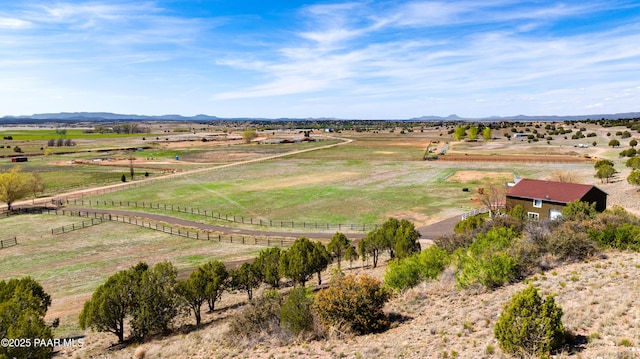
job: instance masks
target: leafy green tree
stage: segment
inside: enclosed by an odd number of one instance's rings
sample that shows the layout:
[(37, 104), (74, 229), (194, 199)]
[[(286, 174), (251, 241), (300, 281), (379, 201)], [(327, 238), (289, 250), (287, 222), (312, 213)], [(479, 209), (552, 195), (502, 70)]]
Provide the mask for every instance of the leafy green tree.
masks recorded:
[(153, 267), (143, 272), (138, 286), (135, 291), (135, 306), (131, 323), (133, 330), (134, 336), (139, 339), (143, 339), (151, 334), (167, 332), (172, 320), (177, 316), (179, 309), (179, 299), (175, 290), (177, 273), (177, 269), (169, 262), (160, 262)]
[(316, 271), (314, 267), (314, 254), (315, 246), (307, 237), (300, 237), (295, 241), (293, 245), (283, 252), (280, 258), (280, 267), (282, 274), (286, 277), (291, 279), (295, 284), (305, 286), (306, 283)]
[(466, 129), (462, 126), (458, 126), (455, 131), (454, 133), (454, 137), (456, 141), (460, 141), (462, 139), (466, 136)]
[(348, 262), (349, 260), (349, 269), (353, 269), (352, 268), (353, 261), (357, 260), (359, 257), (358, 253), (356, 249), (353, 245), (349, 245), (345, 251), (344, 257)]
[(379, 257), (381, 251), (388, 247), (387, 246), (384, 235), (381, 230), (375, 230), (369, 232), (366, 237), (358, 242), (358, 248), (360, 256), (364, 262), (370, 255), (373, 262), (373, 267), (376, 269)]
[(259, 269), (256, 267), (255, 262), (249, 263), (245, 262), (237, 269), (233, 269), (228, 272), (231, 278), (231, 286), (236, 289), (241, 290), (246, 292), (249, 300), (251, 301), (253, 298), (253, 290), (259, 287), (261, 282)]
[(11, 209), (14, 202), (24, 198), (30, 194), (32, 189), (31, 183), (33, 174), (24, 172), (20, 166), (15, 166), (6, 172), (0, 173), (0, 201), (6, 203), (9, 211)]
[(124, 342), (125, 319), (132, 314), (136, 304), (136, 299), (133, 293), (137, 287), (142, 275), (142, 271), (135, 271), (133, 268), (128, 270), (118, 272), (108, 278), (106, 282), (98, 287), (94, 292), (91, 299), (85, 303), (82, 311), (79, 317), (79, 324), (82, 329), (91, 328), (100, 332), (110, 332), (117, 336), (120, 343)]
[(176, 291), (184, 303), (194, 314), (196, 321), (196, 325), (199, 326), (201, 322), (201, 307), (207, 299), (207, 289), (210, 279), (207, 273), (200, 267), (190, 273), (189, 278), (176, 282)]
[(596, 206), (596, 202), (590, 203), (583, 201), (574, 201), (567, 204), (561, 211), (563, 219), (571, 221), (576, 220), (592, 219), (597, 215)]
[(553, 296), (548, 296), (544, 299), (540, 297), (535, 287), (530, 286), (522, 291), (515, 294), (505, 306), (494, 329), (495, 336), (503, 350), (508, 353), (525, 357), (534, 356), (548, 356), (552, 350), (560, 348), (564, 341), (565, 333), (561, 318), (563, 314), (562, 310), (555, 302)]
[(251, 129), (250, 129), (243, 131), (242, 136), (242, 137), (245, 142), (245, 143), (249, 143), (254, 139), (258, 137), (258, 135), (256, 131)]
[(400, 221), (394, 235), (394, 251), (396, 256), (401, 259), (409, 256), (412, 254), (420, 251), (420, 245), (418, 242), (420, 235), (413, 223), (405, 219)]
[(338, 232), (333, 235), (330, 241), (327, 246), (327, 250), (330, 252), (333, 257), (337, 259), (339, 269), (341, 266), (341, 259), (344, 257), (345, 251), (350, 244), (349, 239), (342, 233)]
[(640, 186), (640, 169), (634, 169), (627, 178), (627, 182), (632, 185), (636, 186)]
[(8, 281), (0, 281), (0, 303), (8, 301), (17, 296), (28, 294), (29, 300), (25, 300), (23, 309), (32, 308), (43, 316), (51, 305), (51, 297), (46, 293), (41, 285), (29, 276), (28, 276), (20, 279), (11, 279)]
[(201, 267), (208, 277), (209, 282), (206, 288), (205, 294), (208, 305), (209, 312), (213, 312), (215, 308), (215, 304), (221, 297), (224, 291), (227, 289), (229, 274), (224, 264), (217, 260), (213, 260), (204, 264)]
[(325, 270), (328, 266), (331, 261), (331, 254), (327, 250), (325, 246), (321, 242), (318, 241), (314, 242), (314, 247), (311, 259), (312, 263), (312, 267), (313, 271), (317, 274), (318, 281), (318, 285), (322, 284), (321, 272)]
[(391, 258), (398, 256), (403, 258), (419, 250), (419, 245), (417, 241), (419, 234), (412, 223), (405, 219), (401, 220), (394, 218), (390, 218), (383, 223), (381, 227), (370, 232), (366, 239), (369, 246), (373, 249), (371, 253), (374, 258), (374, 268), (377, 264), (377, 256), (379, 251), (388, 250)]
[(281, 277), (280, 264), (280, 258), (283, 251), (278, 247), (271, 247), (260, 252), (258, 256), (254, 261), (254, 264), (260, 276), (260, 280), (274, 288), (278, 288)]
[(603, 165), (598, 168), (596, 174), (593, 176), (600, 179), (602, 184), (606, 181), (608, 184), (610, 180), (610, 178), (614, 176), (616, 172), (615, 168), (612, 166), (607, 165)]
[(518, 233), (511, 228), (503, 227), (494, 227), (488, 231), (477, 236), (475, 241), (471, 243), (467, 249), (462, 248), (457, 250), (458, 262), (458, 270), (456, 278), (459, 286), (464, 288), (472, 285), (478, 283), (488, 288), (494, 288), (505, 284), (514, 278), (517, 273), (518, 259), (511, 256), (508, 250), (513, 240), (519, 236)]
[(629, 158), (625, 163), (625, 166), (628, 167), (633, 168), (631, 169), (636, 170), (640, 169), (640, 157), (631, 157), (633, 158)]
[(638, 141), (636, 139), (632, 139), (629, 143), (629, 146), (634, 147), (638, 145)]
[(485, 127), (482, 132), (483, 139), (486, 141), (488, 141), (492, 139), (492, 132), (490, 127)]
[(609, 141), (608, 146), (613, 147), (619, 147), (620, 145), (620, 144), (619, 140), (615, 139), (613, 139)]
[(518, 204), (511, 209), (508, 214), (512, 217), (516, 219), (520, 222), (524, 222), (528, 219), (527, 214), (523, 206)]
[(472, 140), (476, 140), (479, 132), (479, 128), (476, 126), (471, 126), (469, 129), (469, 138)]
[(387, 286), (395, 290), (400, 291), (413, 287), (423, 281), (430, 279), (436, 279), (445, 268), (450, 261), (450, 256), (445, 250), (433, 245), (426, 249), (409, 257), (403, 259), (391, 261), (385, 273), (384, 281)]
[(313, 300), (313, 295), (310, 289), (303, 287), (298, 287), (292, 289), (289, 293), (281, 308), (280, 316), (281, 324), (284, 329), (294, 334), (298, 334), (307, 331), (313, 331), (313, 314), (312, 310)]
[(473, 216), (470, 216), (459, 222), (454, 226), (454, 233), (460, 233), (458, 234), (469, 232), (473, 232), (475, 229), (480, 228), (484, 225), (485, 219), (482, 215), (477, 215)]
[(597, 170), (602, 167), (606, 166), (610, 166), (612, 167), (614, 166), (614, 162), (610, 160), (603, 159), (598, 161), (594, 164), (594, 168)]
[[(28, 338), (32, 340), (35, 338), (47, 340), (53, 338), (52, 329), (45, 323), (44, 318), (51, 303), (50, 297), (43, 289), (41, 285), (30, 277), (6, 281), (0, 281), (0, 337), (10, 339)], [(11, 347), (5, 346), (0, 346), (0, 358), (51, 358), (53, 348), (44, 346), (36, 346), (32, 345), (27, 347), (15, 346)]]

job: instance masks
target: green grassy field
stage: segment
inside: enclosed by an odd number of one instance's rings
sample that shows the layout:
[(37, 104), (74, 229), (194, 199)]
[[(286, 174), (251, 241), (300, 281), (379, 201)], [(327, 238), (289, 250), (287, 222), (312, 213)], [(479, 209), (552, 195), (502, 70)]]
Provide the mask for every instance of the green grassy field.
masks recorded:
[[(0, 137), (12, 136), (14, 141), (39, 141), (52, 139), (58, 139), (61, 135), (57, 133), (55, 129), (22, 129), (20, 130), (0, 130)], [(132, 137), (137, 138), (162, 136), (162, 134), (141, 133), (131, 134), (101, 133), (85, 133), (80, 129), (66, 129), (65, 138), (76, 139), (102, 139), (125, 138)]]
[(17, 237), (18, 245), (0, 250), (0, 280), (30, 276), (42, 284), (47, 293), (51, 295), (53, 303), (47, 315), (52, 319), (60, 316), (61, 326), (57, 335), (79, 334), (77, 316), (85, 300), (89, 298), (92, 292), (112, 274), (119, 270), (125, 269), (141, 261), (151, 264), (166, 260), (170, 261), (178, 268), (192, 268), (214, 259), (225, 261), (239, 260), (254, 257), (262, 247), (258, 246), (235, 244), (189, 239), (131, 225), (109, 222), (59, 235), (52, 235), (50, 229), (81, 222), (80, 218), (43, 214), (45, 215), (20, 215), (0, 219), (0, 224), (2, 228), (1, 239)]

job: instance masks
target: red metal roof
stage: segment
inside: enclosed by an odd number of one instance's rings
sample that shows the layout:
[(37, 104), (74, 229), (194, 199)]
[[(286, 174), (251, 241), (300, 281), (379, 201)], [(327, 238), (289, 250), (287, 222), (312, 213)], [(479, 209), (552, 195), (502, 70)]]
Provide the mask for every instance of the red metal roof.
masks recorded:
[(521, 179), (514, 187), (510, 188), (507, 194), (509, 196), (534, 199), (539, 199), (549, 201), (566, 203), (582, 199), (594, 186), (581, 184), (549, 181), (526, 179)]

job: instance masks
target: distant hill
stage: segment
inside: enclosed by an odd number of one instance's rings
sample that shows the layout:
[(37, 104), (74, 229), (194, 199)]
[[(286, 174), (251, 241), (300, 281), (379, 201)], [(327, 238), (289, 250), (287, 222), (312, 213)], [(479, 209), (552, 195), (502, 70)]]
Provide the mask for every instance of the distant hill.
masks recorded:
[[(220, 121), (271, 121), (275, 122), (292, 121), (338, 121), (342, 120), (353, 121), (358, 119), (318, 118), (278, 118), (274, 119), (260, 118), (223, 118), (201, 114), (195, 116), (169, 115), (152, 116), (129, 114), (119, 114), (104, 112), (64, 112), (60, 113), (49, 113), (20, 116), (5, 116), (0, 119), (0, 123), (10, 124), (50, 122), (54, 121), (67, 122), (98, 122), (121, 121), (186, 121), (197, 122)], [(640, 118), (640, 111), (631, 113), (603, 114), (568, 116), (532, 116), (522, 115), (501, 117), (496, 116), (481, 118), (464, 118), (453, 114), (445, 117), (437, 116), (424, 116), (407, 119), (378, 119), (378, 120), (415, 122), (426, 121), (547, 121), (583, 120), (604, 118), (612, 120), (626, 118)]]
[(453, 114), (446, 117), (432, 116), (426, 116), (410, 119), (412, 121), (519, 121), (523, 122), (534, 121), (573, 121), (605, 119), (610, 120), (629, 118), (640, 118), (640, 112), (632, 112), (628, 113), (606, 114), (579, 115), (571, 116), (542, 115), (538, 116), (519, 115), (515, 116), (495, 116), (480, 118), (464, 118)]

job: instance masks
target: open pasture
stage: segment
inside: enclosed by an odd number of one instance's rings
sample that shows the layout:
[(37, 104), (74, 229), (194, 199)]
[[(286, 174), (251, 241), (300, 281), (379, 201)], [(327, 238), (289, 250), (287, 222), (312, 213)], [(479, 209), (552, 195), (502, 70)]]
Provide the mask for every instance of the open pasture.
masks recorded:
[[(513, 176), (541, 178), (555, 170), (575, 169), (582, 171), (591, 167), (591, 163), (575, 164), (485, 163), (450, 163), (439, 161), (421, 161), (427, 145), (435, 139), (433, 134), (414, 133), (406, 136), (393, 133), (359, 135), (345, 132), (344, 136), (355, 140), (351, 143), (336, 147), (298, 154), (264, 162), (217, 170), (169, 180), (138, 188), (90, 198), (105, 201), (143, 201), (199, 208), (230, 215), (251, 217), (255, 219), (329, 223), (357, 223), (374, 224), (383, 222), (387, 217), (395, 216), (412, 220), (419, 226), (467, 211), (480, 205), (474, 198), (476, 189), (497, 181), (504, 182), (513, 180)], [(475, 178), (455, 176), (458, 171), (476, 172)], [(462, 192), (463, 187), (471, 187), (471, 192)]]
[(178, 269), (192, 268), (214, 259), (228, 262), (254, 257), (263, 247), (259, 246), (190, 239), (122, 223), (107, 222), (83, 229), (59, 235), (51, 235), (51, 229), (80, 222), (81, 218), (42, 214), (44, 215), (22, 215), (0, 218), (3, 239), (17, 237), (18, 245), (0, 250), (0, 280), (30, 276), (41, 283), (46, 291), (51, 295), (53, 303), (47, 315), (51, 320), (60, 316), (61, 330), (68, 331), (78, 330), (77, 317), (85, 300), (90, 298), (92, 292), (114, 272), (125, 269), (141, 261), (153, 264), (166, 260), (173, 262)]

